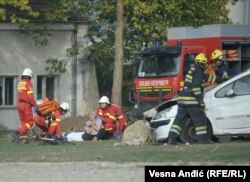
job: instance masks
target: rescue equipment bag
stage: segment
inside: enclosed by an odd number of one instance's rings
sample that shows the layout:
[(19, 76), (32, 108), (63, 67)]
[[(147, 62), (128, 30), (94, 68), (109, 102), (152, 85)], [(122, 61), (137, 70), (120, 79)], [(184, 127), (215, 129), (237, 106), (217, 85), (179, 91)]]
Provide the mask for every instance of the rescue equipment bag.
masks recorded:
[(60, 107), (59, 103), (58, 102), (54, 100), (50, 100), (46, 97), (45, 96), (42, 100), (42, 102), (38, 103), (37, 101), (37, 105), (38, 113), (42, 115), (42, 116), (46, 116), (47, 115), (53, 111), (55, 111), (59, 109)]

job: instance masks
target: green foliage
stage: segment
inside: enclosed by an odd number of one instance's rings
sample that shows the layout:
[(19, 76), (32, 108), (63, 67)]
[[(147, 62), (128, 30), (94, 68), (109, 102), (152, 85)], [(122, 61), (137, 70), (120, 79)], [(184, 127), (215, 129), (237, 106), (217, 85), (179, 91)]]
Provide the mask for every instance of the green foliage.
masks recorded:
[(66, 71), (66, 66), (68, 62), (69, 61), (63, 60), (59, 60), (56, 58), (51, 58), (49, 59), (45, 62), (49, 65), (44, 69), (47, 69), (45, 70), (51, 74), (51, 75), (54, 74), (58, 74), (65, 73)]
[(16, 16), (16, 14), (11, 14), (9, 18), (12, 23), (18, 23), (25, 24), (29, 22), (29, 18), (36, 18), (39, 16), (39, 12), (35, 10), (33, 10), (29, 4), (29, 0), (0, 0), (0, 20), (4, 20), (3, 21), (7, 20), (6, 9), (14, 8), (12, 9), (17, 10), (18, 10), (22, 12), (27, 16), (25, 17)]

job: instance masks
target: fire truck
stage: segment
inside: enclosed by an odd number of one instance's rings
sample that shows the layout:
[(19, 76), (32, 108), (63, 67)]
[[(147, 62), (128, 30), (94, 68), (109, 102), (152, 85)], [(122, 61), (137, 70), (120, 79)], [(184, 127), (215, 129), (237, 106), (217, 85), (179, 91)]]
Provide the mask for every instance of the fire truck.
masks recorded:
[(223, 50), (225, 61), (228, 61), (229, 67), (236, 74), (250, 68), (250, 25), (222, 24), (218, 24), (214, 25), (206, 25), (199, 27), (174, 27), (168, 29), (168, 40), (166, 43), (167, 46), (145, 48), (135, 62), (136, 68), (136, 72), (133, 83), (133, 87), (130, 91), (129, 96), (129, 101), (134, 104), (134, 116), (141, 117), (144, 111), (148, 110), (164, 101), (168, 100), (176, 96), (184, 84), (183, 80), (190, 67), (194, 62), (195, 56), (199, 53), (205, 53), (209, 59), (212, 52), (216, 49)]

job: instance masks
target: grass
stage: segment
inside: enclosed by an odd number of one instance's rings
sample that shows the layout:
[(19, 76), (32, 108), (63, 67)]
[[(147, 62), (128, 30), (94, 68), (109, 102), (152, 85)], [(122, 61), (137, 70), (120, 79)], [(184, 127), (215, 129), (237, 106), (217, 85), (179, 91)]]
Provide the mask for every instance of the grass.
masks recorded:
[(0, 137), (0, 162), (52, 162), (85, 161), (104, 161), (122, 163), (130, 162), (145, 163), (159, 163), (177, 165), (250, 165), (250, 141), (235, 141), (225, 144), (218, 143), (206, 145), (162, 145), (148, 144), (141, 146), (134, 146), (122, 145), (120, 140), (112, 140), (96, 142), (79, 142), (74, 145), (69, 144), (51, 145), (39, 145), (38, 143), (34, 142), (27, 144), (12, 144), (9, 134), (2, 134)]

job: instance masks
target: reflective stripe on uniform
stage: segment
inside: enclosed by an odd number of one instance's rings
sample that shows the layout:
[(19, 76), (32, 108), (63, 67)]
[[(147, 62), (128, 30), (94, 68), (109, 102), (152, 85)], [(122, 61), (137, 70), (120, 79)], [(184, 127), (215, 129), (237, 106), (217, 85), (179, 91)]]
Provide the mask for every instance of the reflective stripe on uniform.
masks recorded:
[(49, 126), (57, 126), (58, 123), (54, 123), (56, 122), (50, 124), (52, 125)]
[(178, 135), (180, 135), (180, 133), (182, 129), (179, 125), (173, 124), (170, 129), (170, 131), (176, 133)]
[(122, 115), (118, 117), (118, 119), (122, 119), (123, 117), (123, 115)]
[(197, 101), (188, 101), (178, 100), (177, 102), (178, 104), (189, 105), (196, 105), (200, 103)]
[(105, 114), (110, 118), (114, 120), (116, 120), (116, 117), (115, 117), (109, 113)]
[(110, 131), (114, 128), (105, 128), (105, 130)]
[(21, 81), (18, 83), (17, 90), (27, 90), (26, 86), (26, 82)]
[(195, 129), (196, 131), (207, 130), (207, 126), (199, 126), (201, 127), (196, 127)]
[(207, 126), (199, 126), (201, 127), (196, 127), (195, 130), (197, 135), (200, 135), (207, 134)]
[(227, 72), (223, 71), (222, 79), (223, 78), (228, 78), (228, 76)]
[(207, 82), (209, 82), (214, 83), (216, 80), (216, 76), (212, 75), (209, 75), (208, 78)]
[(177, 100), (196, 100), (196, 98), (191, 96), (178, 96)]
[(27, 94), (33, 94), (33, 93), (32, 89), (31, 91), (28, 91)]
[(105, 116), (104, 115), (109, 117), (109, 118), (113, 120), (117, 120), (118, 119), (109, 113), (104, 114), (100, 111), (97, 113), (101, 116)]
[(31, 127), (27, 122), (25, 125), (29, 130)]
[(207, 130), (202, 130), (204, 131), (198, 131), (197, 130), (196, 135), (200, 135), (207, 134)]
[(195, 87), (197, 88), (192, 88), (192, 90), (194, 94), (194, 95), (198, 95), (201, 94), (201, 88), (199, 87)]

